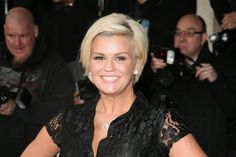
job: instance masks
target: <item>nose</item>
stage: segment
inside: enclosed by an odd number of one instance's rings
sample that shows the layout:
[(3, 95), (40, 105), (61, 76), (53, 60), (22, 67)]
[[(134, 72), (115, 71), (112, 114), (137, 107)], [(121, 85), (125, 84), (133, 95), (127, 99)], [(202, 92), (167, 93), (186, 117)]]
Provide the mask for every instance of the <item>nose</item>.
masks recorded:
[(179, 38), (180, 41), (185, 41), (186, 37), (186, 36), (185, 32), (183, 32), (176, 37)]
[(20, 46), (21, 45), (21, 41), (20, 37), (15, 37), (15, 38), (14, 42), (15, 46)]
[(107, 71), (112, 71), (114, 67), (114, 64), (112, 59), (107, 59), (105, 63), (105, 65), (104, 69)]

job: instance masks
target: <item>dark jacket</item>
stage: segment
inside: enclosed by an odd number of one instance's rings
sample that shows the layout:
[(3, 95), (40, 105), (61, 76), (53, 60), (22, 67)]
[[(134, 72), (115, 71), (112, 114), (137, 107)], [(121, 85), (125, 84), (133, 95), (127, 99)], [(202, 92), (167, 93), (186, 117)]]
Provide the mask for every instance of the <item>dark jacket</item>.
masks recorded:
[(236, 2), (233, 0), (210, 0), (210, 3), (213, 9), (217, 19), (220, 24), (221, 24), (221, 21), (225, 13), (228, 13), (232, 11), (236, 11)]
[[(73, 103), (73, 91), (74, 87), (72, 75), (69, 70), (64, 60), (58, 55), (52, 52), (48, 49), (41, 43), (37, 42), (31, 57), (24, 63), (20, 66), (16, 68), (12, 68), (11, 63), (12, 57), (8, 51), (5, 44), (0, 44), (1, 67), (6, 67), (22, 74), (21, 77), (21, 86), (25, 87), (32, 97), (28, 105), (29, 107), (25, 110), (23, 110), (18, 107), (16, 107), (14, 114), (11, 116), (1, 116), (0, 123), (0, 143), (1, 147), (0, 152), (4, 150), (11, 149), (11, 153), (13, 152), (22, 151), (22, 149), (31, 142), (43, 125), (54, 115), (61, 111), (64, 107)], [(20, 150), (16, 149), (20, 146)]]
[(173, 43), (173, 31), (175, 28), (177, 21), (184, 15), (190, 13), (195, 13), (196, 11), (196, 0), (180, 0), (176, 1), (170, 0), (146, 0), (148, 1), (141, 5), (140, 6), (142, 17), (148, 19), (150, 22), (150, 26), (148, 36), (149, 34), (150, 44), (153, 45), (157, 45), (165, 47), (172, 47)]
[(137, 6), (138, 4), (136, 0), (107, 0), (104, 2), (104, 6), (103, 10), (102, 15), (103, 16), (110, 14), (114, 12), (119, 13), (124, 13), (122, 14), (128, 15), (134, 18), (136, 18), (137, 14), (136, 9), (138, 9)]
[(183, 114), (192, 128), (192, 132), (203, 149), (205, 150), (209, 157), (221, 157), (226, 156), (226, 141), (227, 121), (227, 117), (235, 114), (235, 110), (232, 110), (232, 101), (228, 101), (227, 99), (234, 99), (233, 95), (230, 91), (227, 80), (230, 78), (226, 75), (221, 70), (225, 68), (220, 68), (217, 62), (217, 58), (206, 50), (203, 50), (200, 54), (197, 60), (198, 63), (210, 63), (214, 66), (217, 71), (218, 75), (217, 79), (214, 82), (210, 83), (206, 80), (200, 81), (191, 74), (181, 77), (175, 77), (175, 81), (173, 85), (168, 87), (163, 87), (158, 83), (151, 86), (156, 86), (155, 91), (152, 91), (153, 95), (153, 99), (159, 99), (161, 94), (165, 94), (172, 101), (179, 112)]

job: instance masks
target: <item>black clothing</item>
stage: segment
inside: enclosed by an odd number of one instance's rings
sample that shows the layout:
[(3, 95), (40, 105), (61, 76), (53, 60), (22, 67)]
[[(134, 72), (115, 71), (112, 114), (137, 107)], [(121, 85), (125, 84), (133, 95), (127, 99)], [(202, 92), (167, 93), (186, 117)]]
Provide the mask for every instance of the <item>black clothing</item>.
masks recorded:
[(4, 35), (4, 31), (3, 26), (5, 22), (5, 13), (11, 6), (13, 2), (13, 0), (1, 0), (0, 3), (0, 42), (4, 41), (5, 39)]
[(41, 43), (37, 42), (37, 43), (30, 58), (21, 65), (17, 67), (12, 67), (12, 55), (8, 51), (5, 44), (0, 44), (1, 67), (5, 67), (13, 71), (19, 72), (22, 76), (21, 83), (23, 87), (25, 87), (32, 97), (29, 106), (26, 110), (21, 110), (17, 106), (12, 116), (0, 116), (0, 157), (4, 150), (9, 156), (14, 153), (18, 157), (22, 150), (34, 139), (38, 132), (45, 123), (54, 115), (61, 111), (65, 106), (69, 104), (73, 104), (73, 92), (74, 88), (73, 79), (71, 74), (66, 64), (62, 58), (58, 55), (52, 52), (48, 49)]
[(44, 38), (47, 42), (50, 49), (55, 52), (62, 56), (62, 57), (66, 62), (70, 62), (75, 61), (78, 54), (81, 42), (87, 30), (92, 23), (98, 16), (98, 11), (97, 0), (75, 0), (73, 6), (66, 6), (60, 3), (54, 3), (50, 0), (18, 0), (14, 2), (14, 6), (21, 6), (31, 10), (35, 18), (35, 23), (39, 26), (41, 34), (43, 34)]
[(217, 19), (220, 24), (221, 24), (221, 20), (222, 20), (225, 13), (228, 13), (232, 11), (236, 11), (236, 2), (233, 0), (210, 0), (210, 3), (213, 9)]
[[(236, 29), (232, 30), (231, 31), (229, 43), (228, 41), (226, 45), (223, 42), (219, 45), (213, 45), (215, 50), (219, 51), (222, 58), (222, 64), (224, 68), (222, 71), (225, 75), (229, 75), (228, 80), (227, 78), (228, 87), (231, 89), (232, 93), (231, 91), (232, 96), (224, 99), (225, 102), (231, 104), (230, 106), (226, 106), (228, 109), (230, 116), (228, 120), (227, 141), (227, 156), (230, 157), (236, 157), (236, 113), (235, 115), (236, 107), (236, 71), (235, 67), (236, 67), (235, 63), (236, 41)], [(219, 23), (221, 24), (222, 19), (224, 14), (229, 12), (236, 11), (236, 1), (234, 0), (210, 0), (211, 4), (213, 8)]]
[[(172, 144), (180, 139), (188, 133), (188, 131), (182, 120), (178, 114), (172, 111), (168, 111), (148, 104), (143, 97), (139, 95), (133, 103), (129, 111), (115, 119), (111, 124), (109, 128), (107, 138), (100, 141), (97, 152), (97, 157), (139, 157), (150, 156), (148, 157), (168, 156), (169, 150), (172, 146)], [(62, 113), (52, 119), (50, 123), (46, 125), (47, 131), (54, 141), (61, 149), (60, 153), (61, 157), (93, 157), (92, 145), (94, 126), (94, 119), (97, 101), (98, 101), (98, 97), (97, 97), (83, 105), (70, 106)]]
[(92, 23), (97, 17), (98, 12), (97, 3), (96, 1), (86, 0), (75, 0), (75, 2), (73, 6), (69, 7), (65, 7), (62, 5), (56, 5), (54, 4), (53, 8), (51, 10), (51, 16), (49, 30), (49, 44), (52, 49), (53, 50), (61, 55), (66, 61), (66, 62), (70, 62), (75, 61), (76, 58), (79, 52), (79, 47), (80, 49), (81, 42), (87, 30)]
[[(154, 93), (154, 99), (159, 99), (160, 95), (163, 94), (167, 95), (175, 104), (174, 104), (179, 112), (185, 117), (187, 121), (192, 127), (192, 132), (195, 137), (200, 145), (205, 151), (209, 157), (221, 157), (226, 156), (226, 139), (227, 117), (231, 111), (230, 105), (225, 99), (232, 96), (230, 92), (228, 92), (228, 86), (227, 81), (228, 77), (224, 75), (216, 63), (216, 57), (207, 50), (203, 48), (197, 60), (198, 63), (211, 63), (216, 70), (217, 70), (218, 76), (214, 82), (210, 83), (206, 80), (200, 81), (191, 74), (181, 77), (176, 77), (174, 84), (172, 86), (164, 88), (157, 83), (150, 85), (156, 88), (150, 93)], [(154, 75), (158, 75), (158, 71), (157, 73)]]
[(118, 13), (122, 13), (126, 15), (129, 15), (130, 17), (137, 18), (138, 11), (137, 8), (138, 10), (138, 5), (137, 0), (104, 0), (104, 4), (102, 12), (102, 16), (104, 16), (110, 14), (114, 12)]
[[(148, 19), (150, 22), (150, 26), (149, 31), (148, 33), (151, 46), (154, 45), (158, 45), (164, 47), (172, 47), (174, 38), (173, 37), (173, 30), (174, 30), (179, 19), (183, 16), (187, 14), (196, 14), (196, 0), (180, 0), (176, 1), (170, 0), (147, 0), (144, 4), (140, 5), (141, 12), (141, 16), (144, 18)], [(210, 0), (211, 5), (219, 22), (221, 22), (222, 18), (224, 14), (234, 10), (235, 12), (235, 8), (232, 7), (236, 6), (236, 5), (234, 0)], [(227, 2), (230, 1), (231, 3)]]
[(227, 157), (236, 157), (236, 118), (231, 118), (233, 119), (229, 119), (227, 137)]
[(3, 1), (0, 1), (0, 42), (3, 41), (4, 41), (4, 33), (3, 28), (5, 16), (5, 11), (4, 4), (5, 6), (4, 1), (5, 0), (1, 0)]
[[(151, 52), (152, 48), (157, 46), (171, 48), (173, 47), (173, 32), (179, 19), (183, 16), (187, 14), (193, 13), (194, 15), (196, 12), (196, 0), (180, 0), (176, 1), (170, 0), (147, 0), (146, 2), (140, 5), (141, 15), (141, 17), (149, 20), (150, 24), (148, 32), (150, 52)], [(142, 90), (145, 95), (149, 98), (148, 95), (148, 91), (147, 87), (149, 86), (152, 81), (153, 74), (151, 67), (150, 68), (151, 62), (151, 58), (149, 53), (148, 58), (148, 59), (146, 63), (142, 74), (139, 80), (135, 85), (135, 89), (140, 90)]]
[(176, 1), (170, 0), (146, 0), (148, 1), (141, 5), (140, 6), (142, 17), (148, 19), (150, 22), (150, 26), (148, 34), (149, 36), (150, 44), (153, 45), (157, 45), (165, 47), (172, 47), (173, 43), (173, 31), (175, 28), (177, 21), (184, 15), (190, 13), (195, 13), (196, 11), (196, 0), (180, 0)]
[(227, 138), (227, 157), (236, 157), (236, 113), (236, 68), (235, 70), (236, 64), (235, 60), (236, 56), (236, 43), (232, 44), (228, 47), (228, 52), (224, 52), (220, 57), (222, 58), (221, 63), (225, 67), (222, 70), (227, 77), (228, 88), (231, 89), (230, 94), (231, 92), (231, 97), (228, 97), (224, 99), (225, 104), (231, 104), (229, 105), (225, 105), (228, 109), (229, 118), (228, 119)]

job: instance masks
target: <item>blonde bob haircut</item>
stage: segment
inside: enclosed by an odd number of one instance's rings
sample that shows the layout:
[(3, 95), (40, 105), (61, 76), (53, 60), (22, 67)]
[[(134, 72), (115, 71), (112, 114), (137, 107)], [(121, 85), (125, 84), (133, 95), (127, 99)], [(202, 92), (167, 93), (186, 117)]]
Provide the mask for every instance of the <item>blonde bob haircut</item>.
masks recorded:
[(147, 59), (148, 45), (148, 38), (146, 33), (141, 25), (130, 17), (125, 15), (116, 13), (111, 14), (103, 17), (99, 19), (90, 27), (85, 36), (82, 42), (80, 50), (80, 61), (82, 64), (85, 70), (85, 75), (88, 75), (91, 56), (91, 46), (94, 39), (98, 36), (127, 36), (133, 44), (134, 50), (135, 52), (136, 64), (139, 64), (138, 74), (134, 76), (133, 84), (137, 82), (142, 72), (142, 71)]

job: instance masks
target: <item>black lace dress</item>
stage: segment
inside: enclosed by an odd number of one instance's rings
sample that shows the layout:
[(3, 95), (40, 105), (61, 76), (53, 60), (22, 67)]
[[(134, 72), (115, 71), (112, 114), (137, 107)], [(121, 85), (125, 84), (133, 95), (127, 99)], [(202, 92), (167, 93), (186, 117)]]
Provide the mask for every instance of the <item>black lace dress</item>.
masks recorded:
[[(143, 97), (137, 96), (132, 106), (128, 112), (120, 116), (112, 122), (109, 128), (107, 137), (100, 141), (98, 148), (96, 157), (163, 157), (168, 156), (169, 150), (172, 146), (173, 143), (177, 141), (188, 133), (187, 127), (183, 123), (182, 118), (175, 112), (158, 108), (148, 104)], [(61, 148), (60, 157), (93, 157), (94, 155), (92, 148), (92, 142), (93, 138), (95, 109), (99, 96), (89, 102), (83, 105), (70, 106), (62, 113), (53, 118), (46, 126), (48, 132), (54, 142)]]

